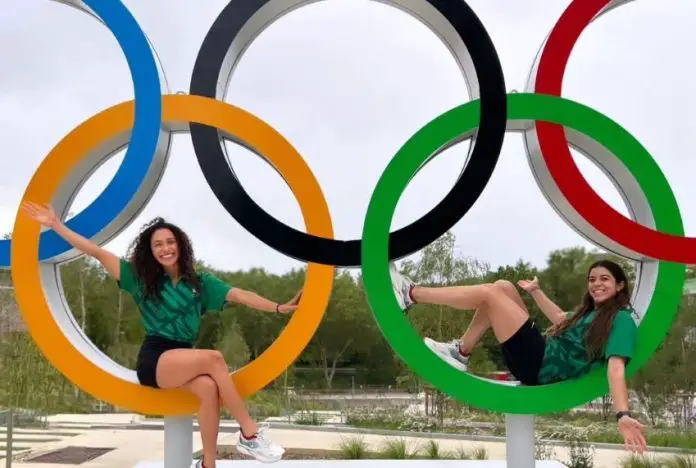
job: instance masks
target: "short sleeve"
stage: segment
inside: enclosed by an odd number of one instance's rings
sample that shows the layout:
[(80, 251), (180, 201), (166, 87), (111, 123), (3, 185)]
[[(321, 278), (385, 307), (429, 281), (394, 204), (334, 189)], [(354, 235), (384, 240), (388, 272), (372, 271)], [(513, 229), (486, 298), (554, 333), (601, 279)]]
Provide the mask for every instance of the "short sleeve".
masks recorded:
[(227, 301), (227, 296), (232, 287), (217, 277), (208, 273), (201, 273), (201, 284), (203, 299), (203, 310), (222, 310)]
[(625, 310), (620, 310), (615, 317), (607, 344), (605, 354), (607, 359), (613, 356), (623, 357), (629, 360), (632, 358), (636, 341), (637, 327), (629, 311)]
[(126, 292), (135, 297), (140, 291), (139, 284), (136, 277), (135, 272), (131, 264), (127, 261), (123, 259), (120, 259), (119, 280), (118, 282), (120, 289)]

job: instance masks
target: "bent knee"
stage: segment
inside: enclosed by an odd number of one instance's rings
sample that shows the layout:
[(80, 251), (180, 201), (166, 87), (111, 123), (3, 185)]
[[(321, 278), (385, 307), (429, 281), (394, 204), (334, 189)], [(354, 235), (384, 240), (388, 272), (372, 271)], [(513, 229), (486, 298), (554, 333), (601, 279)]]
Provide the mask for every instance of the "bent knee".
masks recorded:
[(479, 285), (480, 291), (484, 300), (487, 301), (491, 300), (494, 296), (498, 295), (499, 296), (502, 290), (495, 285), (496, 284), (491, 283), (487, 283)]
[(222, 368), (227, 369), (227, 365), (224, 357), (220, 351), (214, 350), (206, 351), (204, 358), (206, 366), (204, 367), (211, 369), (215, 369)]
[(513, 283), (508, 280), (500, 279), (501, 280), (497, 280), (493, 283), (495, 287), (501, 289), (506, 292), (516, 292), (516, 289)]
[(484, 290), (484, 291), (490, 294), (499, 294), (500, 290), (496, 283), (490, 283), (482, 285)]
[(218, 399), (219, 393), (219, 389), (215, 381), (210, 377), (206, 375), (202, 375), (193, 380), (189, 386), (192, 392), (198, 396), (202, 400)]

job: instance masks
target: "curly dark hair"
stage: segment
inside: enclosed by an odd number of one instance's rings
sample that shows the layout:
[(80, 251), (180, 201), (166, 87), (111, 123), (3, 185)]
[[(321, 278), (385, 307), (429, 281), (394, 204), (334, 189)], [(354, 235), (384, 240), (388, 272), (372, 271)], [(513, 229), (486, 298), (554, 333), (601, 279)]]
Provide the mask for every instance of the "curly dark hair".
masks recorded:
[(566, 320), (557, 325), (550, 327), (547, 332), (547, 336), (558, 336), (573, 326), (583, 317), (597, 309), (597, 314), (590, 326), (585, 338), (589, 358), (596, 359), (600, 358), (607, 343), (612, 329), (614, 319), (621, 309), (632, 309), (630, 301), (631, 292), (629, 282), (623, 268), (613, 261), (604, 259), (595, 262), (588, 268), (587, 279), (594, 268), (603, 267), (607, 269), (614, 278), (617, 284), (623, 283), (623, 288), (612, 298), (601, 304), (597, 307), (591, 295), (586, 291), (581, 304), (573, 315)]
[(155, 258), (151, 249), (151, 239), (154, 233), (161, 229), (168, 229), (174, 234), (178, 247), (178, 261), (180, 280), (188, 282), (196, 290), (200, 290), (200, 279), (194, 268), (195, 263), (192, 244), (187, 234), (177, 226), (166, 221), (162, 217), (157, 217), (142, 227), (139, 234), (132, 243), (128, 252), (128, 260), (133, 265), (137, 279), (143, 284), (144, 297), (161, 299), (161, 290), (166, 275), (163, 267)]

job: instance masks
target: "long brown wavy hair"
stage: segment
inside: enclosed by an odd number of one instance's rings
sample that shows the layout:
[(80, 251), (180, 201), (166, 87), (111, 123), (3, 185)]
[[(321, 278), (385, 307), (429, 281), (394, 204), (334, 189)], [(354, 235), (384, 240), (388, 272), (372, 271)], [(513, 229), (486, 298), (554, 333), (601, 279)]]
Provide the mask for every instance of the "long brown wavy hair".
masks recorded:
[(596, 359), (600, 357), (607, 343), (612, 327), (614, 319), (620, 310), (627, 308), (631, 309), (630, 298), (631, 294), (629, 282), (623, 268), (613, 261), (604, 259), (595, 262), (589, 267), (587, 275), (588, 282), (593, 268), (604, 267), (611, 273), (617, 283), (617, 287), (623, 283), (623, 288), (618, 291), (614, 297), (597, 306), (589, 292), (589, 287), (585, 294), (581, 304), (573, 315), (559, 324), (551, 326), (547, 331), (547, 336), (557, 336), (565, 332), (581, 319), (596, 309), (597, 313), (587, 332), (585, 339), (589, 358)]
[(151, 239), (155, 232), (161, 229), (167, 229), (172, 232), (176, 240), (178, 248), (178, 261), (180, 280), (188, 282), (196, 290), (200, 290), (200, 279), (194, 268), (194, 257), (192, 244), (187, 234), (177, 226), (166, 221), (160, 216), (145, 224), (130, 246), (128, 256), (130, 262), (134, 268), (137, 279), (143, 284), (145, 298), (154, 298), (161, 299), (161, 291), (166, 275), (163, 267), (152, 254)]

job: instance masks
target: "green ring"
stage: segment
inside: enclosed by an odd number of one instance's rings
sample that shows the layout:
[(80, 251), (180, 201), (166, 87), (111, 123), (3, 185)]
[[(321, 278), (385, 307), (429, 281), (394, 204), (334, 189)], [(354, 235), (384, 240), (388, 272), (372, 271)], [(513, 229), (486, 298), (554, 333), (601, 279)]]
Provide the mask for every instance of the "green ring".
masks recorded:
[[(415, 373), (443, 392), (458, 400), (480, 408), (511, 414), (540, 414), (562, 411), (581, 405), (609, 392), (605, 365), (578, 379), (542, 386), (509, 386), (456, 370), (428, 349), (400, 309), (394, 295), (389, 273), (388, 242), (393, 215), (400, 197), (409, 182), (423, 164), (442, 149), (461, 140), (462, 136), (478, 127), (481, 103), (477, 100), (457, 107), (437, 117), (414, 135), (396, 154), (379, 180), (367, 210), (362, 241), (362, 272), (367, 298), (376, 320), (385, 337), (398, 355)], [(508, 120), (536, 120), (563, 125), (593, 138), (619, 158), (636, 179), (651, 207), (657, 230), (683, 236), (683, 223), (669, 184), (648, 152), (624, 129), (601, 113), (575, 102), (558, 97), (525, 93), (508, 95)], [(639, 328), (636, 354), (627, 368), (627, 377), (632, 376), (654, 353), (670, 329), (680, 303), (685, 277), (685, 265), (660, 261), (655, 289), (648, 308)]]

